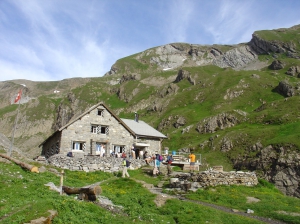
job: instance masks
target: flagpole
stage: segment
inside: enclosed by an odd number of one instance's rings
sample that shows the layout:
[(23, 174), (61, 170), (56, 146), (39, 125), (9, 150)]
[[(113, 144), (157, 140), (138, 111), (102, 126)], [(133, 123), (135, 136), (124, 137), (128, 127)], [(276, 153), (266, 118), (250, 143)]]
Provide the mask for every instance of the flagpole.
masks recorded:
[[(20, 104), (22, 96), (22, 89), (21, 91), (21, 95), (19, 91), (20, 97), (18, 101), (19, 102), (18, 107), (16, 118), (14, 124), (14, 126), (12, 134), (12, 138), (10, 148), (8, 154), (9, 157), (11, 157), (13, 145), (14, 143), (14, 137), (17, 123), (19, 112)], [(22, 84), (24, 88), (26, 86)]]

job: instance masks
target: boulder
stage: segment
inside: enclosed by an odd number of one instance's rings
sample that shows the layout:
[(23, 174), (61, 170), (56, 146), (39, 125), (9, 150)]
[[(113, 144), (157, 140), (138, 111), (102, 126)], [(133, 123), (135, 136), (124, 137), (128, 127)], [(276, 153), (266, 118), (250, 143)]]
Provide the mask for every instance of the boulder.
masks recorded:
[(275, 88), (279, 94), (280, 94), (286, 97), (290, 97), (296, 94), (295, 93), (293, 86), (291, 85), (286, 81), (281, 81), (277, 87)]
[(279, 70), (284, 68), (284, 63), (279, 60), (274, 60), (270, 66), (269, 67), (270, 69), (275, 70)]
[(286, 73), (286, 74), (291, 76), (298, 77), (299, 79), (300, 75), (300, 66), (293, 66), (291, 67), (290, 67)]

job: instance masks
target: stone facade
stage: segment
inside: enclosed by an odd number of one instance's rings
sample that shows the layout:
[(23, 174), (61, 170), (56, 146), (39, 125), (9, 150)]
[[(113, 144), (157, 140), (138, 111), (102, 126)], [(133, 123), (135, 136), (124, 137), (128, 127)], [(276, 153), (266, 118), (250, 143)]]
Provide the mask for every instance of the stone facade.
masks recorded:
[(161, 152), (161, 144), (162, 138), (153, 136), (140, 136), (129, 127), (108, 108), (102, 103), (96, 105), (66, 125), (62, 127), (40, 145), (42, 148), (42, 154), (47, 158), (56, 154), (70, 155), (81, 158), (87, 155), (98, 155), (108, 157), (110, 156), (112, 152), (120, 154), (124, 151), (128, 156), (132, 151), (133, 145), (135, 148), (143, 153), (147, 151), (150, 155)]

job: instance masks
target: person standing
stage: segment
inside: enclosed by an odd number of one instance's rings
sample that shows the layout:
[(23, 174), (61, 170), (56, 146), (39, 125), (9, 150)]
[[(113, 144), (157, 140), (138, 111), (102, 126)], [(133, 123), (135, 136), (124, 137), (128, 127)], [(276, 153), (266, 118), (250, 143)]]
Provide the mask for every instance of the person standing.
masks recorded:
[(190, 172), (194, 172), (195, 167), (195, 163), (196, 157), (192, 151), (191, 151), (189, 156), (190, 162)]
[(143, 159), (144, 158), (144, 154), (143, 150), (140, 150), (139, 153), (139, 159)]
[(131, 162), (125, 158), (124, 157), (123, 163), (123, 167), (122, 178), (123, 178), (127, 177), (125, 176), (129, 177), (131, 176), (127, 173), (129, 172), (127, 171), (130, 166), (130, 164)]
[(159, 154), (155, 154), (154, 167), (153, 172), (153, 176), (155, 176), (159, 174), (160, 172), (160, 158), (159, 160), (160, 155)]
[(171, 163), (172, 165), (173, 159), (173, 158), (171, 154), (169, 154), (169, 156), (167, 158), (167, 166), (168, 174), (169, 176), (172, 172)]
[(134, 146), (133, 145), (131, 151), (133, 159), (136, 159), (136, 154)]

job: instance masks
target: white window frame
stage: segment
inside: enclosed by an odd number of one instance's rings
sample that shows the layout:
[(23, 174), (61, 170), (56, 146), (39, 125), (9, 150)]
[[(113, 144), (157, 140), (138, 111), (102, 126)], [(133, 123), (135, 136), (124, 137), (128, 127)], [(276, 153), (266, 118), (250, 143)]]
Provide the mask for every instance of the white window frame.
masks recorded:
[(113, 152), (116, 153), (121, 153), (125, 152), (126, 146), (124, 145), (113, 145)]
[(109, 126), (105, 125), (101, 125), (93, 124), (91, 126), (91, 133), (95, 134), (108, 135), (109, 135)]
[(77, 151), (84, 151), (86, 148), (86, 142), (82, 141), (73, 141), (72, 144), (72, 150)]

